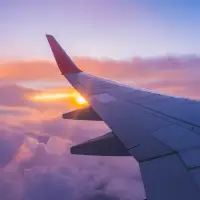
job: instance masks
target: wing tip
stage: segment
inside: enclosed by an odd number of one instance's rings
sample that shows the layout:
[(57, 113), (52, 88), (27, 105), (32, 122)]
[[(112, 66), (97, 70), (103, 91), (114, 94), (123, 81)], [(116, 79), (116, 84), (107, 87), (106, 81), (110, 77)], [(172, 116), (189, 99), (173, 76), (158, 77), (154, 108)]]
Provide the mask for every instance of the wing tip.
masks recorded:
[(46, 37), (48, 41), (52, 39), (55, 40), (56, 40), (54, 36), (50, 34), (46, 34)]
[(46, 33), (46, 37), (54, 37), (50, 34)]
[(46, 34), (46, 37), (49, 43), (49, 45), (51, 41), (55, 40), (54, 36), (50, 34)]
[(55, 59), (60, 70), (63, 75), (65, 74), (76, 73), (80, 72), (82, 71), (78, 68), (76, 66), (63, 49), (60, 45), (56, 40), (53, 35), (49, 34), (46, 34), (46, 37), (53, 53)]

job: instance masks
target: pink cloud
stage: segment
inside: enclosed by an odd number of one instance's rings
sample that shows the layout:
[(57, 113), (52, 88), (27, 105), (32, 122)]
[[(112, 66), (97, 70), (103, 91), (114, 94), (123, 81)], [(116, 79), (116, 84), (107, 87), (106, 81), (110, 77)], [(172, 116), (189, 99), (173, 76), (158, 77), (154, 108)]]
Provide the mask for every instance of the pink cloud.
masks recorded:
[[(80, 68), (90, 73), (119, 81), (158, 90), (162, 92), (171, 92), (173, 87), (176, 88), (177, 95), (186, 95), (197, 98), (195, 86), (199, 83), (200, 77), (199, 72), (200, 58), (196, 57), (187, 57), (181, 56), (179, 57), (166, 57), (146, 59), (138, 58), (134, 58), (131, 60), (100, 60), (84, 57), (78, 57), (74, 58), (75, 61)], [(68, 87), (68, 82), (60, 74), (55, 62), (42, 60), (33, 60), (31, 61), (25, 61), (7, 62), (1, 63), (0, 74), (1, 82), (8, 83), (19, 83), (24, 82), (24, 84), (31, 81), (32, 84), (39, 81), (45, 83), (51, 81), (51, 87), (56, 90), (62, 90)], [(194, 88), (192, 94), (189, 89), (192, 86)], [(63, 86), (56, 86), (58, 82), (63, 84)], [(55, 83), (55, 87), (53, 87), (53, 83)]]

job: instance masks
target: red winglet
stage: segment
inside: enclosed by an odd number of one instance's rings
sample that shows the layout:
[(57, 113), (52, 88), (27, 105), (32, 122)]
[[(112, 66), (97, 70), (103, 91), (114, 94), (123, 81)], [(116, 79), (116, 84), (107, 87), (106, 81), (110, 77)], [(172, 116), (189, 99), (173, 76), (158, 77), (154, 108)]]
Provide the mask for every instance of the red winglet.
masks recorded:
[(65, 52), (59, 44), (52, 35), (46, 35), (48, 41), (50, 46), (53, 53), (58, 66), (62, 74), (66, 74), (75, 73), (81, 72), (82, 71), (78, 68), (76, 66), (73, 62)]

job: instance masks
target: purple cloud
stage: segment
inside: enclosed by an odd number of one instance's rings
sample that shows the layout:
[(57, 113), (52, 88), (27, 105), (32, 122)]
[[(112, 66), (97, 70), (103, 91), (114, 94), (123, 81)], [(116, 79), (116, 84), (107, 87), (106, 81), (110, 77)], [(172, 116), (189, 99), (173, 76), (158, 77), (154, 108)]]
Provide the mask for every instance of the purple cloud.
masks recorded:
[(16, 85), (0, 85), (0, 97), (1, 95), (0, 101), (0, 105), (9, 106), (26, 106), (30, 107), (34, 106), (34, 103), (26, 98), (27, 93), (28, 94), (33, 94), (37, 92), (32, 89), (26, 88)]
[(25, 184), (26, 182), (25, 189), (25, 193), (23, 198), (21, 199), (26, 200), (36, 200), (34, 199), (41, 200), (53, 200), (57, 199), (61, 200), (72, 199), (73, 191), (74, 190), (71, 186), (70, 184), (70, 180), (68, 180), (64, 177), (56, 173), (47, 172), (41, 173), (36, 173), (32, 172), (33, 174), (25, 179)]
[(0, 167), (5, 167), (14, 157), (18, 151), (20, 147), (23, 143), (24, 138), (23, 135), (11, 135), (7, 133), (8, 132), (4, 130), (0, 130)]

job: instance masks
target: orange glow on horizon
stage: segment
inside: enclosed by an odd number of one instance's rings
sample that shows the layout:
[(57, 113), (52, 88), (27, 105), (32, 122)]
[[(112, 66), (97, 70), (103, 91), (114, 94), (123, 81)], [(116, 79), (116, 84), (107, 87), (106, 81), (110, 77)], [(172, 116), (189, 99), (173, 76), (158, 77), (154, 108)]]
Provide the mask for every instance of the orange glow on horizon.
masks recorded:
[(75, 95), (73, 94), (55, 93), (56, 94), (47, 94), (43, 93), (45, 94), (39, 94), (34, 96), (33, 99), (34, 100), (38, 101), (36, 100), (45, 101), (49, 100), (51, 101), (61, 99), (65, 99), (71, 97), (75, 97)]
[(33, 96), (30, 98), (34, 101), (45, 101), (43, 102), (50, 101), (55, 101), (65, 99), (73, 98), (78, 105), (87, 105), (87, 101), (79, 94), (75, 92), (67, 93), (62, 92), (60, 93), (44, 93), (38, 94), (34, 96)]

